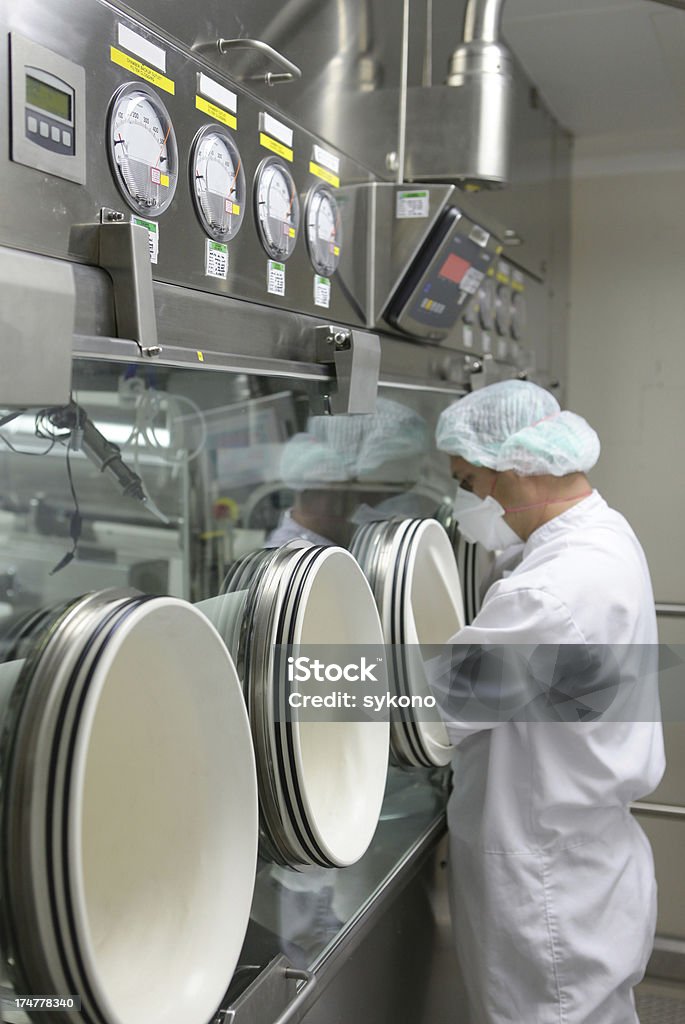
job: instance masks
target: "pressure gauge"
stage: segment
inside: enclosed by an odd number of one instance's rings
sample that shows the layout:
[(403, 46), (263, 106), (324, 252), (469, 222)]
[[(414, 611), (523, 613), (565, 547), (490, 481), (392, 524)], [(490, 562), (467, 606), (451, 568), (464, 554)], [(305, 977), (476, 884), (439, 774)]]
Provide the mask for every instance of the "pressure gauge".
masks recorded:
[(510, 329), (512, 337), (516, 340), (521, 340), (525, 332), (527, 316), (525, 297), (522, 292), (518, 292), (513, 295), (511, 310), (511, 318)]
[(495, 307), (495, 324), (497, 332), (501, 335), (505, 335), (509, 333), (511, 318), (511, 294), (508, 287), (504, 285), (499, 285), (496, 290)]
[(306, 239), (311, 263), (318, 274), (330, 277), (338, 267), (342, 243), (340, 217), (338, 203), (330, 189), (324, 185), (317, 185), (310, 192), (307, 204), (306, 217)]
[(486, 277), (480, 286), (478, 292), (478, 303), (480, 324), (483, 330), (491, 330), (494, 325), (496, 296), (495, 293), (495, 285), (492, 278)]
[(268, 157), (258, 168), (255, 179), (255, 203), (258, 228), (262, 244), (270, 257), (286, 261), (292, 253), (296, 244), (299, 224), (299, 202), (294, 181), (287, 166), (277, 157)]
[(150, 216), (160, 215), (171, 203), (176, 188), (178, 172), (178, 151), (173, 127), (165, 105), (153, 90), (145, 85), (131, 84), (123, 86), (115, 93), (110, 106), (108, 132), (109, 151), (112, 170), (118, 187), (127, 203), (137, 212)]
[(239, 152), (228, 130), (220, 125), (211, 123), (199, 131), (193, 143), (190, 160), (191, 190), (197, 214), (204, 231), (217, 241), (226, 242), (235, 237), (241, 226), (244, 213), (245, 193), (245, 177)]

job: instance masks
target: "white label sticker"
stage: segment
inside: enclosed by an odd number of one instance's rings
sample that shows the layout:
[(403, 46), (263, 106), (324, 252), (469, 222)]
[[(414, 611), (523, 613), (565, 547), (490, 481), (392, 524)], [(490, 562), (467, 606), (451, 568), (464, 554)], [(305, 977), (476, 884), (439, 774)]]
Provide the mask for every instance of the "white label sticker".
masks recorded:
[(312, 153), (312, 157), (313, 161), (319, 164), (332, 172), (338, 176), (340, 169), (340, 159), (336, 156), (320, 146), (314, 143)]
[(226, 279), (228, 268), (228, 245), (206, 238), (205, 257), (205, 276), (221, 279)]
[(315, 305), (328, 308), (330, 304), (331, 286), (330, 278), (314, 275), (314, 301)]
[(259, 119), (259, 126), (260, 130), (288, 147), (292, 147), (293, 141), (293, 130), (286, 125), (276, 119), (266, 112), (260, 112)]
[(269, 294), (273, 294), (281, 296), (285, 296), (285, 264), (269, 260), (267, 263), (267, 289)]
[(401, 191), (397, 193), (396, 200), (396, 219), (421, 218), (426, 218), (429, 214), (429, 193), (426, 189), (419, 191)]
[(463, 344), (465, 348), (471, 349), (473, 346), (473, 332), (471, 327), (467, 325), (463, 325), (462, 332)]
[(481, 282), (485, 276), (483, 272), (479, 271), (473, 267), (470, 267), (466, 272), (459, 283), (462, 290), (469, 294), (476, 294)]
[(150, 260), (152, 264), (158, 264), (159, 242), (159, 226), (157, 223), (133, 216), (131, 219), (132, 223), (139, 225), (147, 229), (148, 233), (148, 242)]
[(121, 47), (162, 71), (166, 71), (166, 51), (122, 24), (118, 23), (118, 42)]
[(197, 92), (206, 99), (220, 106), (234, 114), (237, 114), (237, 94), (221, 85), (203, 73), (198, 73)]

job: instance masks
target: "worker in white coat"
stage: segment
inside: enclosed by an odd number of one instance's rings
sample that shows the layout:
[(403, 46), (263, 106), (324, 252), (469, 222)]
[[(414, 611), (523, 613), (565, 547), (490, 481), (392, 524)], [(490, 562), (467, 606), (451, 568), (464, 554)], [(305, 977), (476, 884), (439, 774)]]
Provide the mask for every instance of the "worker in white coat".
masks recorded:
[[(637, 1024), (632, 987), (642, 978), (652, 945), (656, 915), (656, 885), (649, 841), (631, 815), (628, 804), (653, 790), (663, 774), (664, 758), (654, 657), (657, 641), (654, 601), (645, 556), (629, 524), (591, 488), (585, 475), (600, 455), (597, 435), (581, 417), (562, 411), (553, 396), (530, 382), (512, 381), (491, 385), (458, 401), (442, 414), (436, 430), (437, 447), (451, 456), (452, 473), (459, 485), (454, 513), (466, 538), (498, 551), (518, 543), (521, 557), (506, 577), (492, 584), (474, 621), (453, 638), (451, 652), (433, 672), (436, 691), (441, 694), (450, 740), (457, 746), (448, 812), (453, 920), (458, 952), (475, 1024)], [(492, 669), (493, 652), (504, 652)]]

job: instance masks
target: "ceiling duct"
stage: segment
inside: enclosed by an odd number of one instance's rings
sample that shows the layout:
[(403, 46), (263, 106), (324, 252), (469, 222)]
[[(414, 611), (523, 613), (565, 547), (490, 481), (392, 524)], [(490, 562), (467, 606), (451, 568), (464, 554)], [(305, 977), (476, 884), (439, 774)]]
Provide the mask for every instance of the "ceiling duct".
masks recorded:
[(446, 85), (407, 90), (407, 139), (405, 173), (406, 179), (429, 181), (437, 180), (476, 184), (488, 187), (500, 187), (508, 183), (514, 83), (513, 59), (500, 34), (504, 0), (468, 0), (464, 21), (463, 40), (451, 56)]

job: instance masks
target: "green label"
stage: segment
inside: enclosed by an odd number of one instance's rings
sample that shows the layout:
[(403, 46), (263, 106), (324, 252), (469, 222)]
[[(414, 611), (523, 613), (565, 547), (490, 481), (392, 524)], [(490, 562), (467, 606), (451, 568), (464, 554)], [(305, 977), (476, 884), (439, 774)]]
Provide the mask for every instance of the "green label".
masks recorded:
[(225, 244), (213, 241), (210, 241), (210, 248), (215, 251), (225, 254), (228, 252), (228, 246)]
[(428, 193), (427, 191), (420, 191), (418, 192), (402, 192), (399, 194), (401, 199), (414, 198), (423, 198), (427, 197)]
[(134, 217), (133, 220), (135, 224), (145, 227), (149, 231), (155, 233), (157, 232), (158, 226), (155, 222), (150, 222), (138, 217)]
[(285, 270), (285, 266), (284, 264), (271, 261), (270, 264), (272, 269), (279, 271), (283, 271)]

